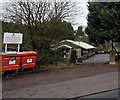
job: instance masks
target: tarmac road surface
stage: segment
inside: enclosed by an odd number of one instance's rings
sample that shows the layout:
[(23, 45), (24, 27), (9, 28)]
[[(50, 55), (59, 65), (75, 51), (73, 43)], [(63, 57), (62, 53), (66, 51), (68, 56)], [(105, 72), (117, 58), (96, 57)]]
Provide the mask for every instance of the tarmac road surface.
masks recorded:
[(98, 93), (104, 91), (106, 91), (118, 88), (118, 72), (109, 72), (111, 73), (106, 73), (89, 77), (75, 79), (75, 80), (66, 81), (52, 84), (42, 85), (37, 85), (26, 87), (16, 90), (12, 90), (3, 92), (3, 98), (73, 98), (90, 94)]
[(118, 98), (119, 97), (118, 93), (120, 93), (117, 91), (120, 91), (120, 89), (113, 89), (115, 90), (111, 90), (103, 92), (92, 94), (87, 96), (81, 97), (84, 98)]

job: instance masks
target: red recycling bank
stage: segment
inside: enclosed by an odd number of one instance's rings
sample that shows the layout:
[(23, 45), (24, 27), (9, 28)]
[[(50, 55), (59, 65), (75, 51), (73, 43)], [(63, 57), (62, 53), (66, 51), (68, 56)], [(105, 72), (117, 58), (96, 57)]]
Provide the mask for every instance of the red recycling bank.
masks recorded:
[[(18, 41), (18, 52), (14, 51), (16, 52), (11, 51), (13, 52), (8, 51), (10, 52), (7, 52), (7, 45), (5, 47), (5, 52), (0, 53), (0, 71), (5, 72), (3, 71), (16, 70), (21, 68), (22, 69), (36, 67), (36, 59), (37, 53), (33, 51), (21, 52), (19, 52), (19, 41), (21, 42), (21, 40)], [(12, 43), (10, 44), (14, 44), (11, 42), (12, 40), (13, 39), (17, 37), (13, 36), (15, 37), (11, 36), (13, 38), (10, 40), (10, 43), (8, 43), (9, 44)], [(6, 34), (9, 34), (9, 35), (7, 38), (11, 37), (10, 36), (11, 35), (8, 33)], [(5, 43), (5, 37), (4, 39), (4, 45)], [(18, 35), (17, 38), (19, 38)], [(8, 40), (6, 41), (9, 42)], [(16, 35), (15, 33), (14, 35)]]

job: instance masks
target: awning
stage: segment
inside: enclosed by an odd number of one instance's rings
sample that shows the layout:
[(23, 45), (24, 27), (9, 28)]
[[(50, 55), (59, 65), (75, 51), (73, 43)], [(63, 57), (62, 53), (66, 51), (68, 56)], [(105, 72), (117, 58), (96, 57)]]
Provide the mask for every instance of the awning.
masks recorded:
[[(59, 43), (61, 43), (68, 42), (73, 44), (79, 47), (86, 49), (94, 49), (95, 47), (87, 43), (83, 42), (79, 41), (81, 42), (78, 41), (68, 40), (64, 40)], [(68, 44), (67, 46), (69, 46)], [(72, 46), (72, 48), (73, 48), (73, 47)]]
[(61, 47), (70, 48), (68, 49), (73, 48), (71, 46), (67, 45), (60, 45), (62, 46), (58, 46), (58, 48), (63, 48)]

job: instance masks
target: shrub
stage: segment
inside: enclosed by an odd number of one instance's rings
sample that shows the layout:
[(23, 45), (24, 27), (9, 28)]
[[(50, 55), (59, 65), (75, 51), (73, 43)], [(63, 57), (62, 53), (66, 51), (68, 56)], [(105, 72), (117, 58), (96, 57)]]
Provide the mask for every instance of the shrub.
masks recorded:
[(74, 49), (71, 53), (70, 62), (72, 64), (76, 64), (77, 57), (76, 52)]
[(56, 64), (59, 62), (63, 61), (63, 57), (61, 52), (58, 50), (45, 50), (45, 51), (38, 55), (37, 60), (37, 64), (38, 66), (43, 65)]

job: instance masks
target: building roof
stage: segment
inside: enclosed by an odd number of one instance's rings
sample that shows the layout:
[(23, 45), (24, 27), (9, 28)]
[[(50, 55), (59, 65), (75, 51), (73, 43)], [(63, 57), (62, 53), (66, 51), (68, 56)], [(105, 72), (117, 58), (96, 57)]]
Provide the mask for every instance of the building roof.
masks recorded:
[[(81, 42), (78, 41), (68, 40), (64, 40), (59, 43), (62, 43), (61, 47), (63, 44), (68, 46), (65, 47), (69, 46), (73, 48), (78, 47), (76, 48), (80, 47), (86, 49), (94, 49), (95, 47), (87, 43), (83, 42), (79, 41)], [(69, 43), (66, 43), (67, 42)], [(71, 44), (70, 45), (70, 43), (71, 43)], [(73, 47), (73, 45), (74, 45), (74, 46)]]
[(59, 48), (64, 47), (69, 48), (73, 48), (71, 46), (67, 45), (61, 45), (57, 47)]

